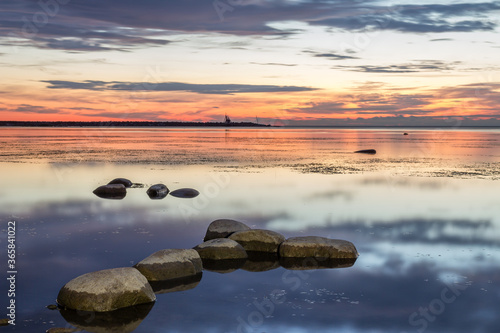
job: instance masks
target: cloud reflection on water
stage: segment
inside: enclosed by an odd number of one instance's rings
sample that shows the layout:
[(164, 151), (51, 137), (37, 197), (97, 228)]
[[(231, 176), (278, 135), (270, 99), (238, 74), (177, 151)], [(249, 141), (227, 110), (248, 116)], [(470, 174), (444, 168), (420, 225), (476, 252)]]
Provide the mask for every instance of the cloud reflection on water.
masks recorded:
[[(303, 233), (333, 236), (337, 235), (355, 242), (361, 255), (355, 266), (347, 269), (298, 272), (288, 271), (281, 268), (265, 272), (255, 273), (240, 270), (224, 275), (207, 271), (198, 286), (192, 290), (161, 295), (151, 312), (135, 332), (184, 331), (204, 331), (208, 327), (216, 331), (232, 332), (243, 331), (241, 318), (248, 324), (248, 316), (259, 310), (258, 304), (271, 309), (266, 300), (273, 291), (282, 291), (284, 302), (275, 304), (271, 316), (262, 315), (262, 323), (256, 326), (259, 330), (274, 331), (285, 329), (324, 332), (343, 327), (346, 332), (385, 331), (390, 332), (415, 331), (419, 326), (411, 326), (408, 321), (410, 315), (436, 298), (451, 282), (468, 286), (429, 326), (428, 332), (454, 331), (459, 332), (492, 332), (499, 320), (490, 316), (495, 312), (499, 292), (499, 244), (490, 238), (496, 226), (488, 221), (458, 220), (428, 220), (422, 219), (386, 223), (367, 224), (346, 222), (320, 228), (303, 228)], [(33, 299), (25, 309), (38, 316), (45, 305), (51, 303), (62, 285), (77, 275), (100, 269), (131, 265), (159, 249), (191, 247), (201, 242), (208, 222), (202, 217), (186, 222), (181, 219), (163, 217), (147, 207), (112, 207), (91, 201), (81, 201), (45, 203), (31, 209), (20, 221), (19, 245), (21, 243), (20, 272), (22, 269), (20, 299)], [(477, 255), (482, 254), (484, 248), (492, 255), (479, 265)], [(255, 225), (264, 226), (273, 216), (263, 217)], [(255, 322), (261, 323), (260, 316), (253, 314)]]

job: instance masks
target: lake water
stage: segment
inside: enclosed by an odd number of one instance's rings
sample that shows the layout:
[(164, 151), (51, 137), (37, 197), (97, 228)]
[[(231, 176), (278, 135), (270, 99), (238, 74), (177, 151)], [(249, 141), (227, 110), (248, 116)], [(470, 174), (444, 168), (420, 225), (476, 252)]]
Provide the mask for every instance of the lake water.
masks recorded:
[[(53, 327), (74, 327), (75, 322), (67, 322), (59, 311), (46, 309), (47, 305), (54, 304), (60, 288), (68, 281), (81, 274), (108, 268), (131, 266), (156, 251), (171, 248), (190, 248), (202, 242), (207, 227), (214, 219), (231, 218), (253, 227), (274, 230), (288, 237), (314, 235), (350, 240), (357, 246), (360, 256), (353, 266), (347, 268), (294, 271), (271, 265), (272, 269), (254, 273), (242, 268), (226, 274), (207, 271), (186, 290), (160, 294), (148, 314), (128, 325), (136, 332), (496, 332), (500, 326), (499, 306), (500, 284), (500, 130), (457, 129), (451, 130), (425, 129), (216, 129), (212, 128), (120, 129), (83, 128), (77, 129), (1, 128), (0, 132), (0, 188), (1, 254), (7, 251), (7, 222), (16, 221), (16, 325), (3, 330), (21, 332), (41, 332)], [(92, 190), (116, 177), (125, 177), (146, 187), (129, 189), (123, 200), (106, 200), (93, 195)], [(149, 185), (163, 183), (171, 190), (187, 187), (199, 190), (201, 194), (193, 199), (169, 197), (152, 201), (145, 192)], [(6, 318), (8, 302), (7, 256), (2, 254), (1, 318)], [(93, 326), (90, 314), (87, 329), (96, 332), (117, 332), (126, 330)], [(377, 149), (376, 155), (354, 154), (355, 149)]]

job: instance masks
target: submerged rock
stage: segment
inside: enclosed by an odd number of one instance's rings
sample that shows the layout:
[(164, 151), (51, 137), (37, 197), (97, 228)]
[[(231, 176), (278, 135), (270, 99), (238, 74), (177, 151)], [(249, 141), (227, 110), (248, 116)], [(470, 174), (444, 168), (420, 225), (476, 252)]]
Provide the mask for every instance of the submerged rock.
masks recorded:
[(359, 254), (353, 243), (348, 241), (315, 236), (310, 236), (306, 237), (293, 237), (288, 239), (281, 244), (279, 250), (279, 254), (281, 258), (305, 258), (328, 259), (337, 259), (341, 258), (356, 259)]
[(248, 257), (246, 251), (240, 244), (233, 240), (225, 238), (219, 238), (210, 240), (196, 246), (192, 249), (196, 250), (202, 259), (222, 260), (227, 259), (245, 259)]
[(60, 332), (81, 332), (82, 329), (87, 332), (104, 333), (126, 333), (134, 331), (148, 314), (155, 303), (148, 303), (133, 306), (108, 312), (102, 312), (78, 311), (70, 309), (61, 309), (60, 313), (67, 322), (78, 328), (78, 330), (68, 331), (53, 331), (53, 333)]
[(154, 184), (156, 185), (152, 185), (147, 191), (148, 196), (152, 199), (162, 199), (166, 197), (168, 195), (169, 191), (169, 190), (166, 185), (162, 184)]
[(200, 194), (197, 190), (189, 188), (182, 188), (180, 189), (175, 190), (171, 192), (170, 191), (170, 195), (181, 198), (192, 198), (196, 197)]
[(121, 184), (125, 186), (127, 188), (131, 187), (134, 184), (131, 181), (125, 178), (116, 178), (109, 182), (108, 185), (117, 184)]
[(101, 198), (110, 199), (123, 199), (126, 195), (126, 189), (124, 185), (122, 184), (113, 184), (109, 185), (104, 185), (97, 188), (92, 192), (97, 196)]
[(189, 290), (194, 288), (200, 283), (202, 276), (202, 272), (197, 274), (186, 277), (178, 278), (162, 281), (150, 281), (150, 284), (155, 294), (161, 294)]
[(154, 253), (138, 263), (134, 267), (136, 268), (146, 277), (148, 281), (163, 281), (171, 279), (186, 277), (198, 274), (202, 272), (202, 262), (198, 252), (192, 249), (165, 249)]
[(371, 154), (376, 154), (376, 150), (374, 149), (368, 149), (364, 150), (360, 150), (353, 152), (356, 153)]
[(402, 134), (406, 136), (407, 135), (410, 135), (406, 132)]
[(250, 251), (246, 253), (249, 255), (247, 260), (241, 269), (251, 272), (260, 272), (272, 270), (280, 267), (279, 259), (277, 253), (255, 252)]
[(154, 293), (146, 278), (136, 268), (126, 267), (103, 270), (82, 275), (70, 281), (62, 287), (57, 297), (57, 303), (61, 305), (75, 310), (105, 312), (140, 304), (154, 302), (156, 298)]
[(1, 320), (0, 318), (0, 326), (5, 326), (10, 325), (9, 322), (10, 319), (6, 318), (2, 318)]
[(46, 333), (68, 333), (81, 332), (81, 329), (75, 328), (67, 328), (57, 327), (53, 327), (46, 330)]
[(47, 305), (46, 308), (50, 310), (57, 310), (58, 308), (58, 306), (54, 304), (49, 304), (51, 305)]
[(227, 237), (233, 233), (239, 231), (250, 230), (250, 227), (249, 227), (243, 223), (234, 220), (228, 219), (219, 219), (214, 221), (208, 226), (204, 240), (205, 241), (218, 238), (223, 238)]
[(224, 274), (232, 272), (237, 270), (243, 267), (248, 259), (242, 258), (240, 259), (202, 259), (203, 265), (203, 269), (214, 272)]
[(241, 231), (231, 234), (228, 238), (233, 240), (241, 244), (246, 251), (264, 252), (277, 253), (279, 245), (286, 240), (284, 236), (276, 232), (267, 230), (259, 229), (250, 229), (252, 230)]
[(345, 268), (353, 266), (357, 259), (355, 258), (316, 258), (312, 257), (300, 258), (293, 258), (281, 257), (279, 260), (280, 265), (285, 269), (294, 270), (303, 270), (326, 269), (341, 268)]

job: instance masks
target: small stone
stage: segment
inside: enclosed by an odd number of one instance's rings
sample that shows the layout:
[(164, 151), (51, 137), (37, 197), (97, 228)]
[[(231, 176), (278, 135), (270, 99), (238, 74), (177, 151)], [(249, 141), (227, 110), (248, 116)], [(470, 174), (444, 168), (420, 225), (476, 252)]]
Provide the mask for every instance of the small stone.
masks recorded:
[(170, 191), (170, 195), (181, 198), (192, 198), (196, 197), (200, 194), (197, 190), (189, 188), (182, 188), (180, 189), (175, 190), (171, 192)]
[(208, 226), (204, 240), (205, 241), (218, 238), (223, 238), (227, 237), (233, 233), (238, 231), (251, 230), (248, 226), (243, 223), (234, 220), (228, 219), (219, 219), (214, 221)]
[(48, 309), (51, 310), (57, 310), (58, 308), (58, 306), (53, 304), (51, 304), (45, 307)]
[(154, 184), (156, 185), (152, 185), (147, 191), (148, 196), (152, 199), (162, 199), (166, 197), (168, 195), (169, 191), (169, 190), (166, 185), (162, 184)]
[(9, 325), (9, 319), (7, 318), (4, 319), (3, 317), (1, 320), (0, 318), (0, 326), (5, 326)]
[(402, 134), (406, 136), (407, 135), (410, 135), (406, 132)]
[(82, 275), (70, 281), (62, 287), (57, 298), (57, 303), (65, 307), (76, 310), (88, 311), (105, 312), (114, 310), (139, 304), (154, 302), (156, 299), (155, 295), (147, 280), (137, 269), (129, 267), (118, 268), (103, 270)]
[(225, 238), (219, 238), (210, 240), (196, 246), (192, 249), (196, 250), (202, 259), (220, 260), (231, 259), (247, 259), (247, 254), (244, 248), (240, 244), (233, 240)]
[(125, 178), (116, 178), (109, 182), (108, 185), (117, 184), (121, 184), (125, 186), (127, 188), (131, 187), (134, 184), (131, 181)]
[(307, 237), (293, 237), (288, 239), (282, 243), (279, 249), (279, 254), (281, 258), (302, 258), (333, 259), (346, 258), (355, 259), (359, 255), (353, 243), (348, 241), (315, 236), (309, 236)]
[(136, 268), (146, 277), (148, 281), (160, 281), (191, 276), (202, 272), (202, 262), (198, 252), (192, 249), (165, 249), (154, 253), (138, 263), (134, 267)]
[(286, 240), (284, 236), (276, 232), (267, 230), (257, 229), (250, 229), (252, 230), (241, 231), (231, 234), (228, 238), (233, 240), (241, 244), (246, 251), (264, 252), (277, 253), (279, 245)]
[(355, 153), (370, 154), (376, 154), (376, 150), (374, 149), (368, 149), (364, 150), (360, 150), (353, 152)]
[(110, 199), (123, 199), (126, 195), (126, 189), (124, 185), (122, 184), (113, 184), (109, 185), (104, 185), (97, 188), (92, 192), (97, 196), (101, 198)]

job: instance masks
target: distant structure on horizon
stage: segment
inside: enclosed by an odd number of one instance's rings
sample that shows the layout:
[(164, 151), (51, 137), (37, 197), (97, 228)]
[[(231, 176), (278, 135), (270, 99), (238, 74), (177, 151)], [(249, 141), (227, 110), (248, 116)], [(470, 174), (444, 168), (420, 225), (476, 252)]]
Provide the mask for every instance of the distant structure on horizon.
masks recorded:
[(227, 125), (231, 124), (231, 120), (227, 114), (225, 114), (225, 119), (224, 123)]

